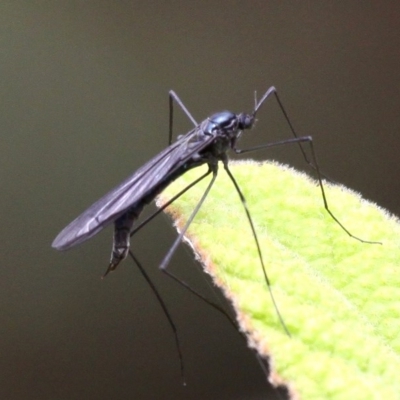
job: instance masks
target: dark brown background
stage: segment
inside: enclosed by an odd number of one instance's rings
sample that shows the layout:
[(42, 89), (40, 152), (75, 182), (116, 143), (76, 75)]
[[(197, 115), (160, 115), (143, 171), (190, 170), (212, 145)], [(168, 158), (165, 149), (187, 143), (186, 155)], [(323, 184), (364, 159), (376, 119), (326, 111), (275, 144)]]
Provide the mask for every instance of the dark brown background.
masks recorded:
[[(254, 89), (261, 95), (271, 84), (276, 86), (300, 135), (313, 135), (320, 162), (326, 174), (400, 215), (398, 149), (400, 134), (400, 19), (398, 2), (379, 2), (183, 1), (72, 1), (58, 2), (9, 0), (0, 3), (0, 130), (1, 233), (0, 326), (0, 397), (6, 399), (259, 399), (267, 397), (267, 389), (256, 361), (223, 318), (159, 273), (156, 268), (175, 236), (167, 217), (161, 216), (132, 241), (134, 249), (159, 286), (178, 327), (184, 352), (188, 387), (180, 386), (179, 365), (171, 331), (153, 295), (129, 261), (107, 279), (100, 281), (109, 257), (111, 229), (73, 251), (60, 254), (49, 247), (58, 231), (92, 203), (166, 145), (168, 117), (167, 92), (173, 87), (198, 120), (217, 110), (252, 111)], [(260, 112), (257, 129), (246, 137), (246, 144), (262, 143), (290, 136), (273, 102)], [(172, 262), (172, 270), (202, 290), (208, 290), (188, 250), (182, 248)], [(297, 150), (287, 148), (256, 155), (261, 158), (275, 158), (305, 169)], [(178, 134), (191, 126), (183, 117), (178, 120)]]

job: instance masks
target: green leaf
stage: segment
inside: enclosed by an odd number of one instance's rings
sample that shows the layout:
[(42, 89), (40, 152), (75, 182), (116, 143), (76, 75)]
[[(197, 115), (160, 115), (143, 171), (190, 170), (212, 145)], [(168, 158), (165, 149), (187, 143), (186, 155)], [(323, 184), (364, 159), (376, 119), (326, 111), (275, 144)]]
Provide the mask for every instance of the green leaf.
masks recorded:
[[(291, 336), (286, 335), (271, 301), (254, 241), (243, 207), (233, 185), (222, 168), (208, 198), (190, 227), (186, 235), (204, 267), (234, 306), (240, 327), (247, 335), (249, 345), (256, 348), (261, 355), (271, 357), (273, 369), (270, 380), (276, 383), (285, 382), (294, 396), (304, 399), (400, 399), (400, 225), (397, 219), (343, 186), (324, 184), (331, 211), (352, 234), (365, 240), (378, 241), (383, 244), (365, 244), (348, 236), (324, 209), (320, 188), (316, 182), (291, 168), (273, 163), (247, 162), (231, 162), (230, 168), (245, 196), (256, 229), (272, 291)], [(207, 177), (203, 182), (191, 189), (167, 209), (180, 230), (203, 193), (209, 181)], [(207, 170), (199, 168), (187, 173), (165, 190), (157, 201), (162, 204)]]

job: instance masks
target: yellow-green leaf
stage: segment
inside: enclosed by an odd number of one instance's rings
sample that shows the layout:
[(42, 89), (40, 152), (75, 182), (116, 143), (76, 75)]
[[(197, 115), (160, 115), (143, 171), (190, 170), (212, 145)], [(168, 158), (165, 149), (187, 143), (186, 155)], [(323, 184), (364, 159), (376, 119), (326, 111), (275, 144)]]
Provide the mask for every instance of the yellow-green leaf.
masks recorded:
[[(302, 399), (363, 399), (400, 399), (400, 225), (397, 219), (343, 186), (324, 184), (331, 211), (351, 233), (365, 240), (378, 241), (383, 244), (366, 244), (349, 237), (332, 219), (324, 209), (320, 189), (317, 183), (301, 173), (275, 163), (231, 162), (230, 168), (245, 196), (254, 222), (274, 297), (292, 337), (286, 335), (271, 301), (263, 274), (254, 239), (242, 205), (233, 185), (222, 168), (208, 198), (188, 230), (187, 235), (204, 267), (234, 306), (241, 329), (246, 332), (249, 344), (261, 354), (272, 358), (273, 372), (271, 380), (283, 380), (289, 386), (292, 393)], [(181, 229), (203, 193), (208, 182), (208, 178), (191, 189), (166, 210), (174, 217), (176, 227)], [(186, 174), (167, 188), (157, 202), (162, 204), (207, 170), (198, 168)]]

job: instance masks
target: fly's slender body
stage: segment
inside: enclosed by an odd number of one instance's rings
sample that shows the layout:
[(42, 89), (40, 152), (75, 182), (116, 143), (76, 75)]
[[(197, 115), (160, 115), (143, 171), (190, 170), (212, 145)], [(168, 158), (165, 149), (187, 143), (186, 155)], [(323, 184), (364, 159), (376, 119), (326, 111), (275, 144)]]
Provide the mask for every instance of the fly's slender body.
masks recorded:
[[(157, 298), (168, 320), (174, 335), (180, 361), (182, 378), (185, 385), (183, 361), (182, 354), (176, 328), (164, 302), (145, 270), (130, 250), (130, 237), (184, 193), (211, 173), (212, 178), (198, 204), (193, 211), (187, 222), (159, 266), (160, 270), (224, 315), (234, 327), (238, 328), (236, 323), (223, 307), (203, 296), (169, 271), (167, 267), (175, 251), (182, 240), (189, 226), (204, 202), (216, 179), (220, 161), (230, 178), (241, 201), (251, 228), (268, 291), (280, 322), (289, 336), (289, 332), (277, 307), (263, 260), (262, 253), (252, 219), (244, 197), (234, 177), (229, 169), (227, 153), (230, 149), (239, 154), (290, 144), (298, 144), (305, 160), (316, 173), (322, 196), (325, 209), (332, 218), (349, 236), (362, 242), (372, 243), (353, 236), (331, 212), (328, 206), (311, 136), (298, 137), (293, 127), (274, 87), (270, 87), (255, 105), (253, 112), (249, 114), (243, 113), (236, 114), (229, 111), (225, 111), (214, 114), (198, 124), (175, 93), (170, 90), (169, 97), (170, 112), (169, 139), (170, 145), (154, 157), (127, 179), (95, 203), (59, 233), (51, 245), (58, 250), (69, 249), (91, 238), (109, 224), (114, 223), (114, 235), (111, 259), (105, 275), (116, 268), (129, 253)], [(235, 147), (242, 132), (253, 127), (258, 110), (271, 95), (275, 98), (293, 137), (273, 143), (264, 144), (243, 150)], [(134, 227), (144, 207), (148, 204), (173, 181), (191, 169), (204, 164), (208, 164), (208, 171), (172, 198), (157, 211), (139, 225)], [(174, 101), (178, 104), (195, 126), (190, 132), (180, 136), (172, 145), (173, 110)], [(265, 374), (269, 376), (269, 368), (260, 357), (256, 355)], [(310, 147), (311, 161), (309, 160), (303, 147), (303, 142)]]
[[(283, 327), (288, 332), (275, 304), (254, 225), (243, 195), (234, 177), (229, 169), (227, 153), (230, 149), (239, 154), (295, 143), (298, 144), (306, 162), (316, 171), (325, 209), (337, 224), (350, 236), (362, 242), (375, 243), (366, 241), (352, 235), (329, 210), (311, 136), (298, 137), (293, 127), (274, 87), (270, 87), (256, 104), (252, 114), (225, 111), (214, 114), (198, 124), (174, 92), (170, 91), (170, 115), (169, 138), (171, 143), (173, 120), (173, 101), (178, 104), (195, 126), (191, 131), (183, 135), (153, 158), (122, 183), (99, 200), (73, 221), (56, 237), (52, 245), (59, 250), (66, 250), (88, 240), (109, 224), (114, 223), (114, 238), (111, 259), (106, 274), (115, 268), (129, 253), (130, 237), (156, 215), (199, 181), (212, 173), (212, 178), (207, 188), (186, 224), (162, 261), (159, 267), (162, 271), (214, 307), (226, 315), (224, 310), (195, 291), (166, 269), (169, 262), (193, 219), (202, 205), (216, 179), (220, 160), (243, 204), (252, 231), (264, 276), (272, 300)], [(267, 99), (274, 96), (293, 136), (292, 138), (265, 144), (243, 150), (236, 147), (238, 139), (243, 131), (252, 128), (258, 111)], [(206, 163), (209, 168), (207, 172), (175, 196), (159, 210), (134, 229), (134, 223), (139, 217), (145, 205), (149, 203), (174, 180), (189, 170)], [(309, 144), (311, 155), (311, 162), (307, 157), (302, 143)]]
[(238, 136), (242, 130), (251, 128), (255, 117), (247, 114), (236, 114), (226, 111), (213, 115), (205, 120), (190, 132), (178, 138), (176, 142), (168, 147), (146, 164), (130, 177), (95, 203), (59, 233), (51, 246), (59, 250), (65, 250), (75, 246), (91, 238), (110, 223), (114, 222), (114, 240), (110, 263), (107, 272), (115, 269), (122, 260), (126, 258), (130, 245), (130, 236), (134, 223), (139, 217), (145, 205), (151, 202), (169, 184), (188, 170), (203, 164), (215, 165), (218, 161), (225, 158), (227, 150), (235, 143)]

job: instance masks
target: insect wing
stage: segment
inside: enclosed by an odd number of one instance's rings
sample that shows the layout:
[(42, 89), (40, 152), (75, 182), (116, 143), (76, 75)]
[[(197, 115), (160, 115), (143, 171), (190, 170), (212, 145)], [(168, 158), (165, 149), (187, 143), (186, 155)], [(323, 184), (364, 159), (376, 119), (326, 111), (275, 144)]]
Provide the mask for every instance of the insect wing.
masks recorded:
[(175, 142), (149, 161), (131, 176), (96, 202), (61, 231), (52, 243), (52, 247), (61, 250), (66, 250), (87, 240), (95, 235), (107, 225), (113, 221), (140, 200), (148, 193), (162, 183), (171, 174), (193, 155), (208, 145), (212, 137), (199, 134), (201, 126), (200, 126), (181, 137)]

